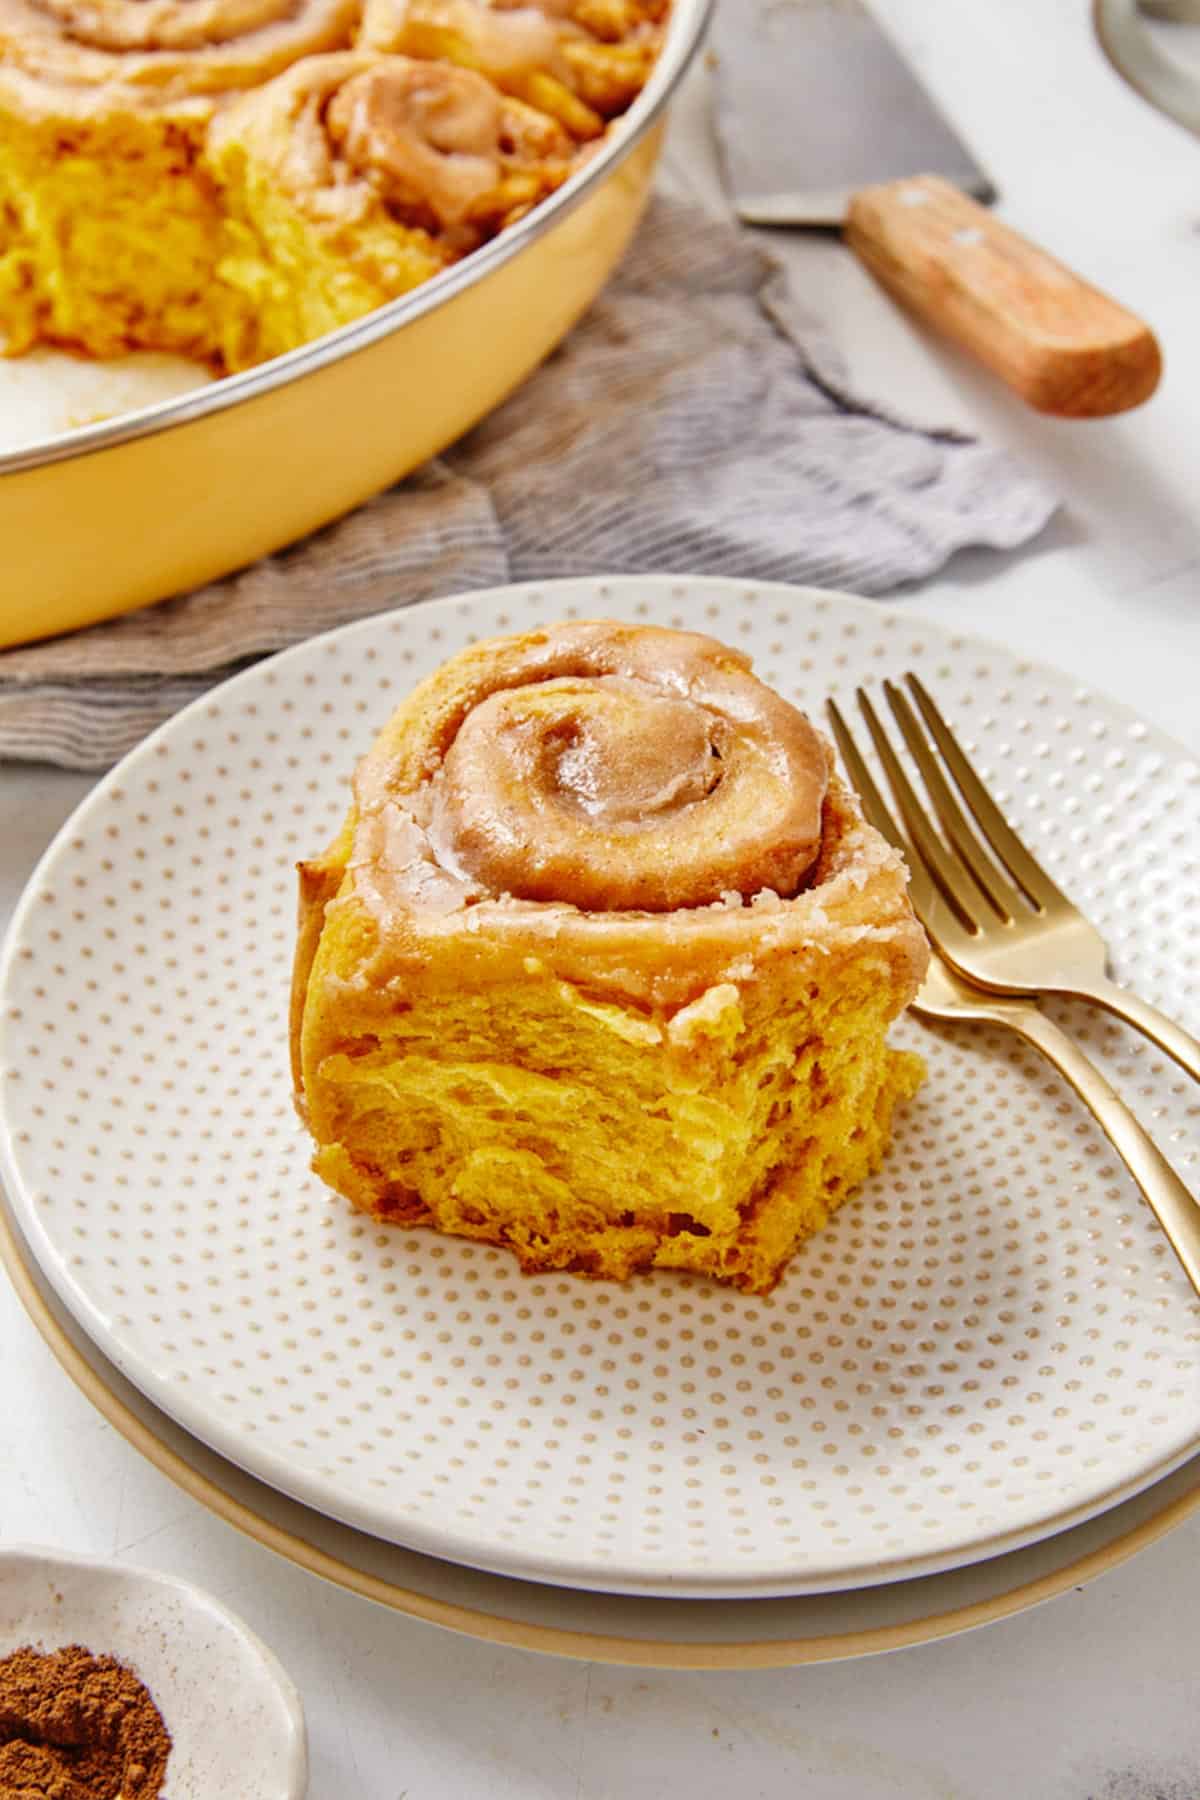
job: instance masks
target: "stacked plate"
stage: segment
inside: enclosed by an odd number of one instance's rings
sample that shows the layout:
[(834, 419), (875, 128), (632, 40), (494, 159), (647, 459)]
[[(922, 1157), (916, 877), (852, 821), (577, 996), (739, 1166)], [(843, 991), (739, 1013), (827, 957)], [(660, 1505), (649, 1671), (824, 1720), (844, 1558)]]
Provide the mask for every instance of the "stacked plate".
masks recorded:
[[(715, 1666), (818, 1660), (921, 1640), (1018, 1609), (1121, 1559), (1199, 1503), (1200, 1306), (1105, 1138), (1035, 1053), (995, 1032), (903, 1026), (930, 1069), (884, 1169), (803, 1254), (767, 1300), (682, 1278), (653, 1274), (624, 1285), (521, 1277), (503, 1252), (365, 1221), (315, 1182), (291, 1104), (285, 1038), (296, 860), (330, 838), (345, 807), (348, 772), (404, 689), (469, 640), (569, 615), (633, 618), (706, 630), (751, 652), (762, 677), (819, 717), (826, 696), (910, 667), (921, 671), (1035, 851), (1109, 937), (1119, 977), (1197, 1028), (1200, 988), (1185, 908), (1200, 812), (1200, 773), (1184, 750), (1062, 675), (887, 608), (811, 591), (719, 581), (621, 578), (494, 591), (370, 620), (259, 665), (178, 716), (99, 785), (44, 858), (14, 918), (3, 964), (2, 1152), (11, 1209), (0, 1248), (35, 1320), (78, 1381), (136, 1446), (210, 1507), (294, 1561), (399, 1609), (503, 1641), (610, 1660)], [(1186, 1179), (1196, 1180), (1195, 1096), (1151, 1047), (1083, 1008), (1060, 1015), (1135, 1101)]]

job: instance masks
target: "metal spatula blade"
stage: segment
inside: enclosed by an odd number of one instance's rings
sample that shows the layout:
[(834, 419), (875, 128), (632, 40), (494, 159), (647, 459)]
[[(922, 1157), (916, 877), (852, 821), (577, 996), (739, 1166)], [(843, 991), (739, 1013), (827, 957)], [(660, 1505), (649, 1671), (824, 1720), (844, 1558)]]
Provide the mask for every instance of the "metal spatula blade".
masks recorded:
[(837, 225), (843, 222), (851, 195), (869, 185), (920, 174), (938, 174), (978, 199), (994, 198), (991, 182), (939, 112), (875, 20), (857, 0), (718, 0), (711, 38), (715, 59), (717, 124), (730, 192), (739, 215), (750, 223), (784, 225)]
[(1146, 401), (1158, 383), (1163, 359), (1153, 332), (1142, 321), (976, 203), (995, 196), (989, 181), (859, 0), (719, 0), (712, 44), (716, 72), (717, 124), (734, 204), (742, 218), (754, 224), (844, 226), (844, 241), (886, 290), (909, 310), (985, 364), (1034, 408), (1064, 417), (1094, 417), (1119, 412)]

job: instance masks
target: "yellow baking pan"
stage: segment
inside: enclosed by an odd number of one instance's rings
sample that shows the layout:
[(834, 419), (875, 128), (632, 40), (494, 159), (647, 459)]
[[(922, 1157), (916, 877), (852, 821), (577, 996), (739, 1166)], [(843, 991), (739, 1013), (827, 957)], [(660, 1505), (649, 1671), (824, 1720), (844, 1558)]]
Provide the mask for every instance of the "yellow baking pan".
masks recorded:
[(400, 478), (460, 436), (516, 387), (559, 342), (593, 299), (621, 255), (644, 208), (661, 142), (666, 105), (701, 42), (711, 0), (678, 0), (652, 80), (594, 158), (561, 189), (501, 236), (415, 291), (338, 331), (262, 366), (167, 400), (0, 455), (0, 646), (54, 635), (128, 611), (228, 573), (334, 519)]

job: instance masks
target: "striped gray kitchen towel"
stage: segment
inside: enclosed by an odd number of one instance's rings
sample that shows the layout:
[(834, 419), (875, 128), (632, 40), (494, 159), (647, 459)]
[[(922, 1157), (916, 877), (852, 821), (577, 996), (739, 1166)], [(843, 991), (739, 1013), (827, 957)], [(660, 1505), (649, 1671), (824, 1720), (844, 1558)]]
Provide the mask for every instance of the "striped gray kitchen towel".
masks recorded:
[(659, 198), (615, 277), (568, 340), (510, 400), (441, 458), (331, 527), (223, 581), (66, 637), (0, 652), (0, 756), (101, 770), (179, 707), (248, 661), (364, 615), (456, 591), (571, 574), (672, 571), (819, 584), (875, 595), (933, 573), (964, 545), (1013, 548), (1035, 537), (1055, 508), (1056, 498), (1012, 457), (960, 434), (917, 428), (849, 390), (818, 322), (799, 307), (778, 267), (737, 229), (678, 202)]

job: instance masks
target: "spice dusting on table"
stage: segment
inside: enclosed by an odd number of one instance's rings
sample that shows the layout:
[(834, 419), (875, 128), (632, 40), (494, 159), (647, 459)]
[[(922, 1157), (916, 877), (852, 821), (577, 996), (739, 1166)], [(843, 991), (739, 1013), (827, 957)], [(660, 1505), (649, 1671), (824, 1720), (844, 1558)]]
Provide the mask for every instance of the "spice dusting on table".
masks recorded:
[(0, 1660), (0, 1800), (157, 1800), (172, 1742), (153, 1696), (132, 1669), (109, 1655), (98, 1655), (78, 1644), (46, 1653), (25, 1645)]

